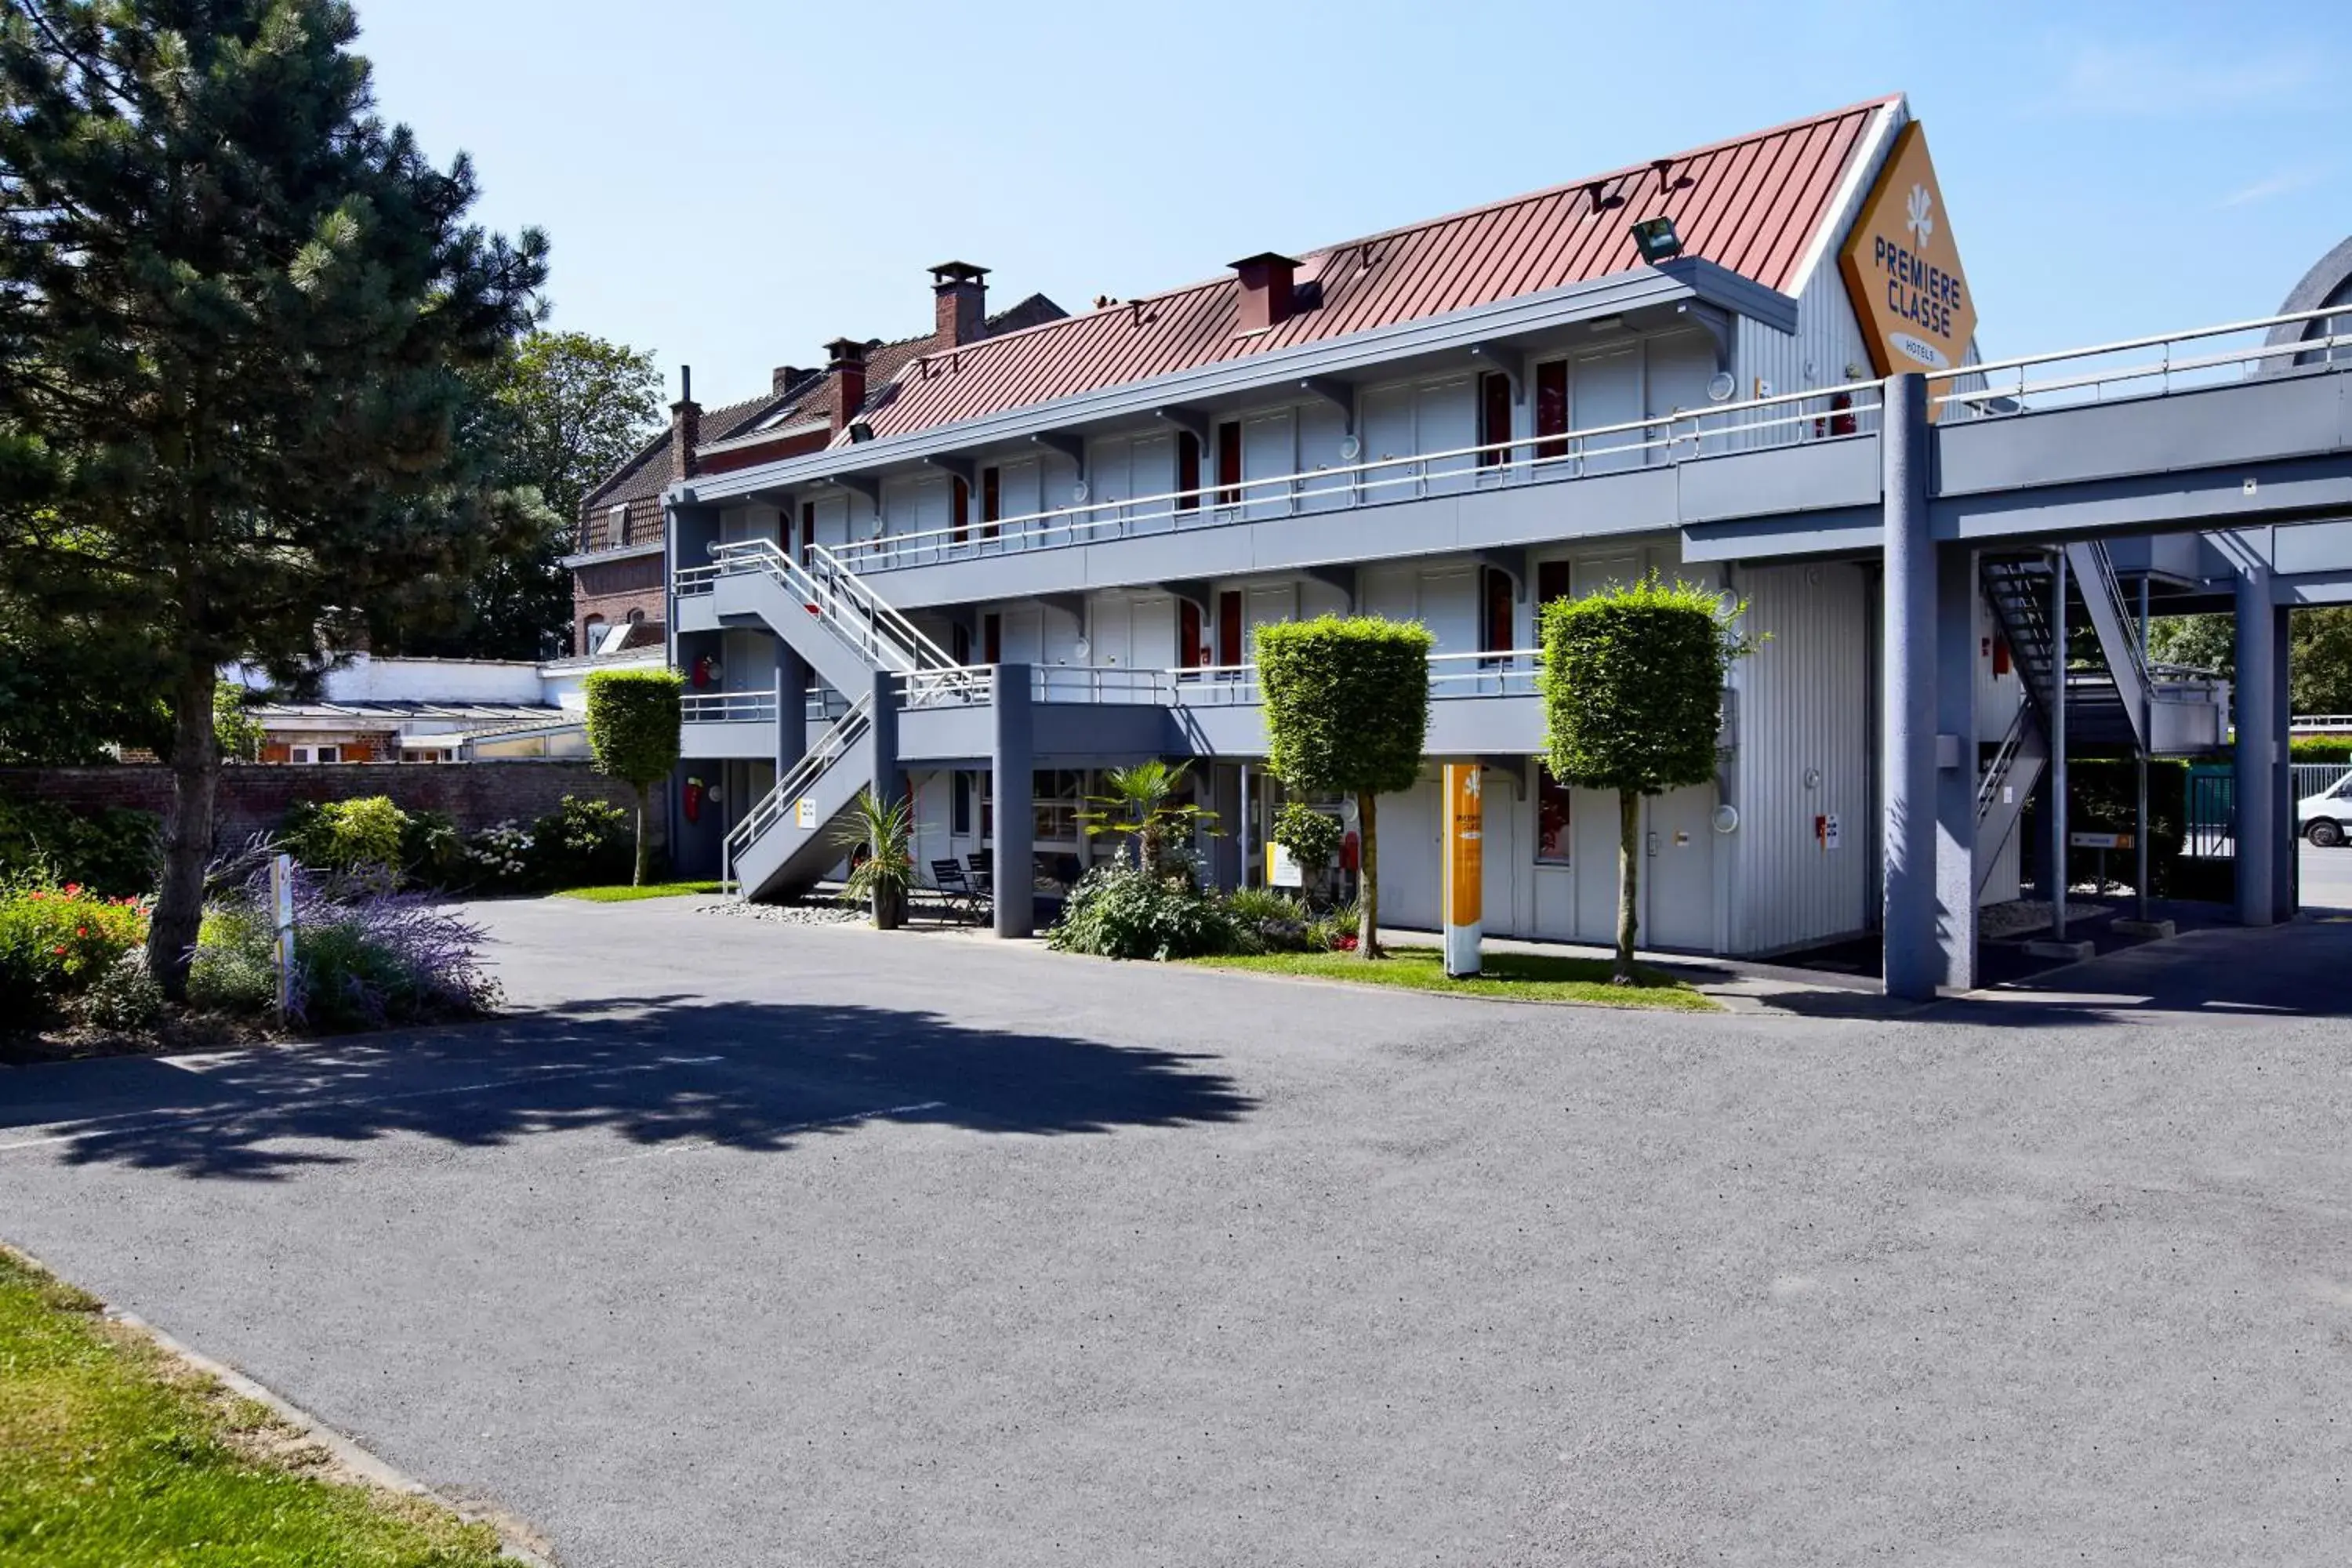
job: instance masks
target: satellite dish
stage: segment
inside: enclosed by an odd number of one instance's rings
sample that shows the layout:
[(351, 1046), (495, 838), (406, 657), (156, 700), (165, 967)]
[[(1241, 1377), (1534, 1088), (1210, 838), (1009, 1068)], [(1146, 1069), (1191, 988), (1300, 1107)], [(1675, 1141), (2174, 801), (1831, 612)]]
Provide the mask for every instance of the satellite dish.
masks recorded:
[(1340, 453), (1344, 461), (1352, 463), (1360, 458), (1362, 445), (1360, 437), (1352, 433), (1345, 437), (1340, 446)]
[(1075, 643), (1073, 650), (1076, 657), (1082, 661), (1088, 658), (1092, 653), (1090, 640), (1082, 637)]
[(1722, 804), (1716, 808), (1712, 816), (1712, 826), (1717, 834), (1727, 835), (1738, 829), (1740, 819), (1738, 809), (1730, 804)]
[(1706, 388), (1707, 395), (1711, 401), (1720, 403), (1729, 399), (1736, 389), (1736, 379), (1727, 372), (1719, 372), (1711, 377)]
[(1083, 480), (1074, 483), (1071, 491), (1071, 498), (1074, 502), (1083, 504), (1089, 499), (1089, 486)]

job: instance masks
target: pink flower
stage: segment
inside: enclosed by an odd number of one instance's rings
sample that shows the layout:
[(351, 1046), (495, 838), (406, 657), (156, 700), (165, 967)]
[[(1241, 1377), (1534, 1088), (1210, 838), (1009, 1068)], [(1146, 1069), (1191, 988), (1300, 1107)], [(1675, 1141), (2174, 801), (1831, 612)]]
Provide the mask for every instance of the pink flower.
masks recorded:
[(64, 945), (60, 944), (53, 947), (53, 954), (61, 956), (67, 953), (67, 949)]
[(85, 938), (89, 934), (87, 926), (78, 926), (77, 931), (77, 936)]
[(77, 895), (81, 891), (81, 886), (78, 883), (67, 883), (62, 890), (66, 896), (70, 897)]

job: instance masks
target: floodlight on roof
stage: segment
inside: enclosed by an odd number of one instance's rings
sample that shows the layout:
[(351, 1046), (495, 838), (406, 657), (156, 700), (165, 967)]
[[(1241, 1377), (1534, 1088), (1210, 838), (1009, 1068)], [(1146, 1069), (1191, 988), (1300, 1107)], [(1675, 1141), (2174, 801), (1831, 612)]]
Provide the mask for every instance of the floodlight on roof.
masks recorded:
[(1643, 262), (1654, 265), (1680, 255), (1682, 244), (1672, 217), (1662, 216), (1638, 220), (1630, 226)]

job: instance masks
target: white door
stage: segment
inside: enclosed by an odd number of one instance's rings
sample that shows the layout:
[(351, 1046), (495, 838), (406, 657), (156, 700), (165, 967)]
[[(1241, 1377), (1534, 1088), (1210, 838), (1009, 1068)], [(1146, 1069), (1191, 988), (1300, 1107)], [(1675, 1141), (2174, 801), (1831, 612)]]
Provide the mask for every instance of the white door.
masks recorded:
[[(1243, 449), (1243, 476), (1245, 480), (1275, 479), (1297, 472), (1297, 462), (1293, 416), (1288, 410), (1277, 414), (1251, 418), (1244, 425)], [(1267, 484), (1244, 491), (1244, 516), (1251, 518), (1287, 516), (1293, 508), (1286, 486)]]
[(1574, 937), (1580, 941), (1607, 944), (1614, 942), (1619, 887), (1619, 806), (1615, 792), (1576, 790), (1571, 796), (1572, 858), (1576, 865)]
[(1646, 879), (1644, 943), (1696, 951), (1712, 951), (1715, 940), (1715, 883), (1712, 862), (1715, 836), (1710, 824), (1716, 788), (1710, 784), (1671, 792), (1648, 802), (1643, 875)]
[[(1387, 459), (1410, 458), (1415, 451), (1413, 391), (1408, 384), (1370, 389), (1359, 397), (1359, 422), (1362, 438), (1362, 455), (1359, 462), (1379, 464)], [(1419, 484), (1410, 462), (1377, 467), (1357, 477), (1357, 489), (1363, 502), (1373, 503), (1409, 499), (1418, 493)]]
[[(1713, 341), (1702, 332), (1675, 334), (1652, 340), (1647, 345), (1646, 392), (1647, 416), (1653, 418), (1666, 418), (1675, 414), (1703, 410), (1708, 406), (1707, 384), (1716, 373), (1716, 353)], [(1683, 422), (1651, 433), (1661, 437), (1670, 434), (1678, 438), (1670, 454), (1666, 447), (1654, 448), (1649, 456), (1653, 463), (1700, 455), (1694, 422)]]
[[(1580, 432), (1643, 419), (1642, 354), (1638, 343), (1630, 345), (1577, 357), (1571, 370), (1571, 431)], [(1576, 442), (1570, 451), (1583, 456), (1577, 471), (1588, 473), (1608, 472), (1640, 466), (1643, 459), (1639, 446), (1643, 434), (1637, 427)]]
[(1522, 807), (1519, 798), (1520, 779), (1508, 770), (1486, 769), (1481, 782), (1482, 811), (1482, 931), (1496, 935), (1516, 935), (1518, 879), (1523, 873), (1523, 853), (1518, 829)]
[(1419, 781), (1408, 792), (1379, 797), (1380, 904), (1381, 923), (1423, 930), (1437, 930), (1441, 916), (1440, 889), (1441, 814), (1439, 784), (1433, 780)]
[[(1424, 384), (1416, 390), (1416, 449), (1424, 454), (1459, 451), (1476, 444), (1476, 416), (1472, 378), (1465, 376)], [(1469, 489), (1476, 463), (1474, 457), (1466, 456), (1433, 459), (1425, 466), (1430, 478), (1425, 489), (1429, 494), (1450, 493)]]

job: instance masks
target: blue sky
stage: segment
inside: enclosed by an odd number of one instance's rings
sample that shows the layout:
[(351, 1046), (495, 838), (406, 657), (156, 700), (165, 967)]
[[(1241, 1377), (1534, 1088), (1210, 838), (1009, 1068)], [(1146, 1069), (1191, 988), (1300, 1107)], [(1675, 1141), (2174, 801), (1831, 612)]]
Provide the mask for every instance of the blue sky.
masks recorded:
[(2310, 5), (1676, 5), (1256, 3), (914, 5), (737, 0), (357, 0), (383, 112), (411, 123), (435, 155), (473, 153), (492, 226), (542, 226), (553, 238), (555, 322), (655, 350), (667, 375), (689, 362), (706, 404), (763, 391), (772, 364), (820, 363), (824, 340), (929, 330), (928, 265), (952, 258), (989, 265), (996, 304), (1041, 289), (1072, 309), (1203, 279), (1237, 255), (1308, 247), (1578, 177), (1896, 89), (1908, 92), (1928, 132), (1990, 358), (2268, 314), (2315, 259), (2352, 230), (2352, 104), (2309, 39)]

